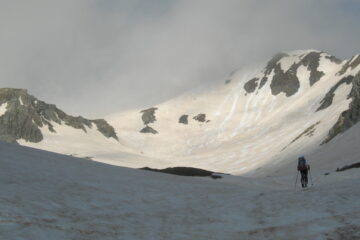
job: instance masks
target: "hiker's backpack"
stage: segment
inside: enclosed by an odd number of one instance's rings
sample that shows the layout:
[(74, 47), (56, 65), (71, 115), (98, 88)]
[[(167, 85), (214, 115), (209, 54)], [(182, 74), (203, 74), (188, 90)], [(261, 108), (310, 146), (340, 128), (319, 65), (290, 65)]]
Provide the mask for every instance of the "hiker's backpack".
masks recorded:
[(298, 170), (303, 170), (307, 169), (306, 163), (306, 159), (304, 157), (300, 157), (298, 160)]

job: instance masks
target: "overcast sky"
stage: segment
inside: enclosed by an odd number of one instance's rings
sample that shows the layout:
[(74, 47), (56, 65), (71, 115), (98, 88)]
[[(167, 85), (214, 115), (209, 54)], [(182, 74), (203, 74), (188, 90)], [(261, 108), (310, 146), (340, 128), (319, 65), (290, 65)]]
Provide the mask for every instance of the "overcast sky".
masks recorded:
[(264, 62), (276, 52), (299, 49), (316, 49), (325, 51), (344, 59), (360, 53), (360, 1), (334, 0), (271, 1), (267, 0), (135, 0), (128, 1), (114, 0), (0, 0), (0, 81), (1, 87), (27, 88), (31, 94), (50, 103), (54, 103), (68, 113), (88, 117), (100, 117), (107, 114), (137, 107), (147, 107), (165, 100), (198, 86), (224, 80), (232, 70), (247, 66)]

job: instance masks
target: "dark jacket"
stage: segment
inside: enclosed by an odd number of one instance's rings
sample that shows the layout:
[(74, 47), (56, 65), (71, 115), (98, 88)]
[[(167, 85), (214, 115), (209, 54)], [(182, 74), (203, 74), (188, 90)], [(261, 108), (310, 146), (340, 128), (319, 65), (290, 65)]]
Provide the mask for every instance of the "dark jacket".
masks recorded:
[(301, 171), (310, 170), (310, 165), (308, 164), (307, 163), (305, 167), (302, 167), (298, 166), (298, 171)]

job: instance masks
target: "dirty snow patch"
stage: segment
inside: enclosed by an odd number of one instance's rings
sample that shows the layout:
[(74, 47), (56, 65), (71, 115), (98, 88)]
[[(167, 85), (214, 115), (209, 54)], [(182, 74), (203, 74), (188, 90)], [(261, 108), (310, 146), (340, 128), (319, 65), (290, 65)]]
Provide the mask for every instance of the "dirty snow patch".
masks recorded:
[(7, 102), (0, 105), (0, 118), (2, 116), (6, 113), (7, 109), (8, 102), (7, 104)]
[(22, 100), (20, 95), (19, 98), (20, 105), (24, 105), (23, 101)]

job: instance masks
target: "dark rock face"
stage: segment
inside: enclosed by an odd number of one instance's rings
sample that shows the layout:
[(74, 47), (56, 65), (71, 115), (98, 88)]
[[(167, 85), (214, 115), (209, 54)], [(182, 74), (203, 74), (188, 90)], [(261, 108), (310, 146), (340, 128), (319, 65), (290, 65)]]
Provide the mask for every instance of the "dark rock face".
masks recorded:
[(20, 89), (2, 88), (0, 91), (0, 105), (7, 104), (6, 111), (0, 118), (0, 139), (4, 141), (15, 143), (18, 139), (23, 139), (30, 142), (40, 142), (43, 138), (40, 128), (45, 126), (52, 132), (56, 132), (51, 122), (54, 122), (60, 124), (65, 124), (71, 127), (82, 130), (86, 132), (85, 126), (91, 128), (93, 123), (97, 126), (98, 130), (106, 137), (118, 140), (114, 129), (103, 119), (93, 120), (89, 120), (82, 117), (75, 117), (68, 115), (56, 107), (56, 105), (45, 103), (28, 94), (26, 90)]
[(335, 95), (335, 91), (343, 84), (348, 84), (352, 83), (354, 77), (352, 76), (348, 76), (344, 78), (343, 78), (337, 83), (333, 86), (321, 101), (320, 103), (321, 103), (320, 107), (316, 110), (316, 112), (327, 108), (327, 107), (331, 106), (333, 99)]
[(350, 93), (348, 97), (352, 99), (352, 100), (349, 105), (349, 109), (342, 112), (334, 126), (331, 128), (326, 138), (322, 143), (322, 144), (326, 143), (330, 141), (336, 136), (344, 132), (350, 128), (354, 125), (359, 122), (360, 118), (360, 71), (353, 79), (352, 84), (352, 88)]
[(265, 69), (265, 72), (264, 70), (265, 75), (269, 75), (276, 66), (280, 64), (278, 63), (282, 58), (290, 56), (288, 54), (284, 53), (279, 53), (275, 55), (268, 63)]
[(307, 66), (307, 68), (310, 72), (310, 86), (311, 86), (318, 81), (319, 81), (322, 76), (325, 75), (323, 72), (317, 70), (317, 69), (319, 66), (319, 62), (321, 55), (321, 53), (319, 52), (311, 52), (302, 59), (298, 65), (302, 64), (303, 66)]
[(277, 95), (283, 92), (285, 93), (288, 98), (297, 92), (300, 86), (300, 83), (296, 75), (296, 71), (294, 65), (286, 72), (284, 72), (281, 68), (279, 63), (274, 69), (275, 73), (271, 82), (270, 87), (273, 95)]
[(342, 62), (343, 61), (339, 59), (334, 56), (325, 56), (325, 58), (330, 60), (332, 62), (337, 64), (341, 64)]
[(337, 169), (336, 172), (344, 171), (354, 168), (360, 168), (360, 162), (355, 163), (350, 165), (347, 165), (343, 167)]
[(179, 123), (186, 124), (188, 124), (188, 115), (182, 115), (179, 119)]
[(206, 114), (201, 113), (201, 114), (196, 115), (198, 116), (193, 117), (193, 119), (198, 121), (201, 122), (205, 122), (206, 120)]
[[(266, 83), (268, 79), (268, 77), (271, 73), (272, 71), (278, 64), (277, 62), (283, 58), (288, 56), (288, 54), (283, 53), (279, 53), (273, 57), (267, 64), (267, 65), (264, 70), (264, 75), (263, 77), (260, 81), (259, 89), (261, 89)], [(247, 93), (251, 93), (255, 91), (257, 87), (259, 79), (258, 78), (254, 78), (245, 83), (244, 88)]]
[(255, 91), (258, 85), (259, 78), (254, 78), (245, 83), (244, 88), (247, 93), (251, 93)]
[(210, 176), (214, 173), (213, 172), (201, 169), (188, 167), (177, 167), (162, 169), (155, 169), (146, 167), (141, 169), (144, 170), (159, 172), (170, 174), (178, 175), (183, 176), (196, 176), (205, 177)]
[(104, 119), (99, 119), (95, 120), (92, 120), (93, 123), (96, 124), (98, 131), (100, 131), (105, 137), (109, 138), (113, 138), (117, 140), (118, 140), (118, 138), (115, 131), (113, 127), (107, 123)]
[(148, 133), (157, 134), (158, 132), (156, 130), (149, 126), (147, 126), (140, 130), (141, 133)]
[(147, 109), (146, 110), (142, 110), (141, 113), (143, 113), (142, 115), (142, 119), (145, 125), (147, 125), (147, 124), (155, 122), (156, 120), (155, 111), (159, 108), (153, 108), (155, 107)]
[(154, 129), (152, 127), (148, 126), (148, 124), (153, 123), (157, 120), (155, 115), (155, 111), (159, 109), (155, 107), (151, 107), (153, 108), (146, 109), (141, 111), (140, 113), (142, 113), (142, 120), (145, 126), (144, 128), (140, 130), (140, 133), (148, 133), (157, 134), (158, 132)]
[(300, 66), (305, 66), (310, 72), (310, 76), (309, 81), (311, 86), (318, 81), (319, 81), (322, 76), (324, 76), (323, 72), (316, 70), (319, 66), (319, 61), (321, 56), (321, 52), (310, 52), (297, 63), (295, 63), (285, 72), (281, 69), (279, 64), (274, 68), (275, 74), (273, 78), (272, 82), (270, 86), (273, 94), (276, 95), (280, 93), (280, 92), (284, 92), (286, 95), (288, 97), (296, 93), (300, 87), (300, 83), (296, 75), (297, 71)]
[(268, 76), (271, 74), (272, 70), (276, 68), (276, 67), (280, 67), (280, 64), (277, 62), (280, 61), (283, 57), (287, 57), (290, 55), (283, 53), (279, 53), (273, 57), (268, 63), (266, 67), (264, 72), (264, 76), (261, 80), (259, 88), (260, 89), (265, 85), (268, 79)]
[(350, 69), (352, 70), (357, 67), (360, 63), (360, 55), (356, 55), (358, 56), (353, 56), (351, 59), (346, 62), (342, 68), (337, 74), (337, 75), (341, 75), (348, 71)]
[[(274, 75), (270, 84), (270, 87), (273, 95), (277, 95), (281, 93), (281, 92), (285, 93), (287, 97), (294, 95), (298, 90), (300, 86), (300, 82), (296, 75), (299, 67), (304, 65), (310, 72), (310, 76), (309, 80), (311, 86), (318, 81), (325, 74), (322, 72), (317, 70), (319, 66), (319, 62), (322, 52), (311, 52), (301, 58), (300, 62), (292, 64), (289, 69), (285, 71), (281, 68), (281, 64), (279, 62), (283, 57), (288, 57), (288, 55), (283, 53), (278, 54), (270, 60), (265, 68), (264, 72), (264, 76), (260, 79), (254, 78), (245, 83), (244, 88), (247, 93), (251, 93), (255, 92), (257, 88), (260, 89), (264, 86), (269, 79), (269, 75), (274, 71)], [(327, 57), (332, 61), (339, 61), (334, 57)]]

